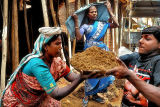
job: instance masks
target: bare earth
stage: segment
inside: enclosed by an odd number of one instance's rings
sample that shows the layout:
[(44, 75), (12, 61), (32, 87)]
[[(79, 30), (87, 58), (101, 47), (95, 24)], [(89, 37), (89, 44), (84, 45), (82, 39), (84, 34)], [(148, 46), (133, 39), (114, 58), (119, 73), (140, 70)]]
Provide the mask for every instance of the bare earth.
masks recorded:
[[(92, 71), (97, 70), (102, 71), (104, 71), (100, 73), (105, 73), (107, 70), (119, 65), (119, 64), (116, 59), (116, 55), (112, 52), (103, 50), (101, 48), (94, 46), (90, 48), (89, 48), (84, 51), (80, 53), (76, 53), (71, 59), (71, 64), (75, 69), (87, 71), (87, 70)], [(98, 93), (99, 96), (104, 98), (106, 102), (103, 104), (98, 103), (91, 100), (89, 100), (88, 107), (120, 107), (122, 99), (123, 94), (124, 80), (120, 80), (116, 79), (113, 84), (108, 87), (107, 90), (109, 90), (105, 93)], [(82, 100), (84, 96), (84, 83), (81, 83), (75, 90), (74, 92), (73, 92), (68, 96), (61, 100), (62, 107), (82, 107)], [(59, 85), (63, 87), (64, 86), (67, 84), (69, 84), (65, 79), (61, 79), (58, 83)]]

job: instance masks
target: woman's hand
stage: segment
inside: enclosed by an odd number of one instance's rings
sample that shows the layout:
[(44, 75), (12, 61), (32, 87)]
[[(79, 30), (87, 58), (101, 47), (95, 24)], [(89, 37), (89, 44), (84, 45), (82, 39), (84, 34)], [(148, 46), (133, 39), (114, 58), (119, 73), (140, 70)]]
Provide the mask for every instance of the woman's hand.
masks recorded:
[(111, 5), (109, 1), (107, 0), (107, 2), (103, 5), (106, 5), (107, 9), (111, 9)]
[(71, 15), (74, 21), (77, 21), (78, 19), (77, 13), (76, 15), (75, 13)]
[(113, 75), (117, 78), (119, 79), (124, 78), (128, 76), (129, 76), (130, 71), (129, 70), (125, 64), (119, 59), (117, 59), (117, 60), (120, 65), (121, 66), (115, 67), (114, 68), (107, 71), (106, 74), (107, 75)]
[(96, 71), (85, 71), (79, 70), (79, 71), (81, 75), (81, 79), (85, 79), (83, 80), (87, 79), (92, 78), (97, 78), (104, 77), (104, 74), (101, 73)]

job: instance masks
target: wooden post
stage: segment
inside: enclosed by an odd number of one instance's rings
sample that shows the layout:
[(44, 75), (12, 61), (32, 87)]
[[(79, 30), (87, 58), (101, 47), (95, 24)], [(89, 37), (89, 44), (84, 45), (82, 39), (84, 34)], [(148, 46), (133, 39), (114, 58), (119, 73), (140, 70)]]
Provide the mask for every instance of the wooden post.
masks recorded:
[[(76, 54), (75, 53), (76, 43), (76, 39), (74, 39), (73, 42), (72, 55)], [(76, 0), (75, 3), (75, 11), (79, 9), (80, 8), (79, 4), (79, 0)]]
[(131, 49), (131, 40), (130, 42), (131, 39), (130, 34), (131, 22), (132, 9), (132, 5), (130, 0), (130, 4), (129, 17), (129, 23), (128, 30), (129, 36), (128, 34), (129, 46), (130, 51)]
[(11, 5), (13, 5), (12, 16), (12, 39), (11, 37), (12, 41), (12, 71), (14, 71), (18, 65), (19, 63), (19, 46), (18, 31), (18, 13), (17, 4), (17, 0), (13, 0), (13, 4)]
[[(69, 58), (70, 59), (72, 55), (71, 50), (71, 42), (69, 32), (67, 30), (68, 40), (68, 46)], [(69, 2), (70, 1), (66, 0), (66, 11), (67, 9), (66, 13), (66, 17), (70, 16), (69, 15)], [(70, 64), (70, 69), (73, 69), (71, 66)]]
[(6, 73), (6, 69), (7, 55), (7, 39), (8, 25), (8, 0), (4, 0), (3, 3), (3, 14), (4, 12), (3, 17), (3, 24), (2, 39), (2, 56), (1, 71), (1, 80), (0, 95), (2, 93), (2, 89), (3, 91), (5, 87), (5, 81)]
[(45, 26), (49, 26), (49, 22), (48, 15), (47, 7), (46, 0), (41, 0), (42, 4), (43, 15), (44, 19), (44, 24)]
[(26, 37), (28, 49), (28, 52), (31, 53), (31, 49), (29, 35), (28, 24), (27, 17), (26, 4), (25, 0), (23, 0), (23, 5), (24, 15), (25, 27)]
[(123, 31), (124, 27), (123, 24), (124, 26), (124, 24), (123, 11), (122, 13), (121, 19), (120, 32), (120, 46), (122, 46), (123, 39), (123, 35), (124, 29)]
[(58, 26), (56, 18), (56, 15), (54, 9), (54, 5), (53, 0), (49, 0), (50, 4), (50, 6), (52, 17), (54, 24), (54, 26)]
[(88, 5), (89, 4), (89, 0), (86, 0), (86, 5)]
[(96, 0), (96, 2), (99, 2), (99, 0)]
[[(118, 46), (119, 42), (118, 44), (119, 40), (119, 33), (118, 28), (115, 28), (115, 51), (118, 55), (118, 51), (119, 45)], [(115, 5), (114, 11), (116, 19), (118, 20), (118, 4), (119, 4), (118, 0), (114, 0), (114, 5), (115, 3), (114, 7)]]

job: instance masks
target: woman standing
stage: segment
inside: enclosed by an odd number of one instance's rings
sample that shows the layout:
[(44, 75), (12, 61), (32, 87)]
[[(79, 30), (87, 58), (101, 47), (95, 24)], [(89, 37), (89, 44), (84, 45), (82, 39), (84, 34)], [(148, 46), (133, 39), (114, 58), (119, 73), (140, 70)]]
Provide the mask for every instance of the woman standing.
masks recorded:
[[(85, 41), (84, 50), (92, 46), (96, 46), (100, 47), (105, 50), (108, 51), (109, 51), (108, 47), (107, 46), (103, 41), (104, 41), (104, 37), (108, 27), (113, 28), (115, 28), (119, 26), (119, 24), (117, 20), (116, 21), (115, 16), (112, 11), (110, 2), (108, 0), (104, 5), (106, 6), (113, 21), (113, 23), (109, 23), (98, 21), (97, 17), (98, 11), (97, 13), (97, 8), (94, 6), (93, 5), (86, 10), (86, 15), (88, 18), (88, 23), (84, 24), (79, 28), (78, 25), (78, 16), (75, 14), (72, 15), (72, 16), (74, 20), (75, 28), (75, 32), (76, 38), (77, 40), (81, 40), (83, 35), (85, 35), (86, 39)], [(104, 103), (103, 99), (102, 99), (98, 96), (97, 95), (98, 92), (102, 92), (106, 90), (106, 86), (107, 87), (114, 81), (114, 77), (112, 76), (108, 77), (107, 77), (99, 79), (88, 79), (85, 83), (85, 97), (83, 100), (83, 104), (86, 106), (88, 102), (88, 96), (93, 95), (92, 98), (94, 100), (100, 103)]]

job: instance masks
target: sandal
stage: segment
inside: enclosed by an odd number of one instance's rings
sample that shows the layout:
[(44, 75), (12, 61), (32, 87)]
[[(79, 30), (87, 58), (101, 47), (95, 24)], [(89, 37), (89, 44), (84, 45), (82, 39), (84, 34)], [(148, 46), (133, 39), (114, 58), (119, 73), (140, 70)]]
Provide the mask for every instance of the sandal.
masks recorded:
[(89, 99), (87, 95), (86, 97), (84, 97), (82, 101), (83, 101), (82, 107), (87, 107), (88, 105), (88, 99)]

